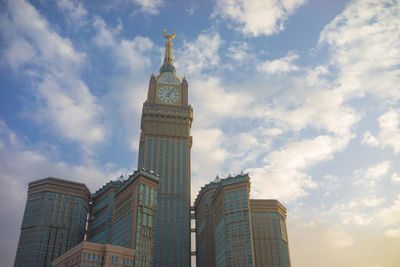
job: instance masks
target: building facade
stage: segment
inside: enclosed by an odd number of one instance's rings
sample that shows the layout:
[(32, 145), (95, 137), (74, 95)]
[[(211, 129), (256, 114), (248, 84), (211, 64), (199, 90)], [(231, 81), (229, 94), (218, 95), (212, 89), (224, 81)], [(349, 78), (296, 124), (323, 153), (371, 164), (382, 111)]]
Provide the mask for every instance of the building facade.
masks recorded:
[(213, 215), (211, 207), (211, 199), (213, 194), (215, 190), (218, 185), (219, 177), (216, 180), (202, 187), (198, 195), (194, 204), (196, 225), (196, 266), (215, 266), (215, 255), (214, 236), (213, 219)]
[(223, 179), (218, 178), (211, 183), (202, 188), (195, 202), (196, 226), (196, 234), (198, 238), (196, 239), (197, 255), (197, 266), (254, 266), (254, 258), (252, 246), (251, 226), (249, 208), (249, 199), (250, 183), (248, 174), (241, 174), (234, 177), (230, 177)]
[(32, 182), (29, 185), (27, 200), (24, 213), (14, 266), (50, 266), (52, 260), (56, 258), (83, 241), (86, 229), (86, 222), (89, 206), (90, 192), (84, 184), (64, 180), (51, 177)]
[(265, 266), (290, 267), (291, 265), (288, 243), (288, 236), (286, 226), (286, 209), (278, 200), (260, 199), (251, 199), (250, 202), (251, 218), (252, 232), (255, 266), (260, 267)]
[(88, 240), (95, 243), (110, 244), (135, 250), (134, 261), (135, 266), (153, 266), (154, 262), (154, 243), (157, 205), (157, 193), (159, 182), (159, 177), (152, 172), (141, 169), (136, 171), (125, 180), (111, 181), (104, 186), (92, 195), (92, 199), (90, 218), (88, 226)]
[(131, 267), (135, 266), (134, 261), (135, 250), (123, 247), (107, 244), (91, 243), (93, 242), (84, 241), (79, 244), (52, 262), (52, 267), (89, 267), (93, 266), (122, 267)]
[(288, 237), (286, 229), (286, 208), (276, 200), (249, 199), (250, 187), (250, 179), (248, 174), (242, 174), (224, 179), (217, 178), (212, 182), (202, 187), (195, 201), (194, 205), (196, 224), (196, 262), (198, 267), (223, 266), (257, 266), (290, 267), (290, 258), (288, 244)]
[(103, 244), (111, 244), (111, 236), (113, 220), (114, 206), (114, 202), (115, 194), (117, 190), (123, 183), (123, 181), (118, 180), (116, 181), (111, 181), (97, 191), (92, 195), (92, 203), (90, 206), (90, 213), (88, 223), (87, 239), (91, 242)]
[(153, 74), (150, 80), (147, 99), (143, 105), (141, 125), (141, 134), (140, 138), (138, 168), (144, 168), (152, 170), (159, 175), (160, 179), (158, 191), (158, 206), (156, 218), (155, 255), (155, 266), (190, 266), (191, 255), (190, 246), (190, 152), (192, 144), (192, 139), (190, 132), (193, 115), (192, 107), (188, 103), (188, 84), (185, 77), (181, 80), (176, 76), (172, 58), (172, 40), (176, 34), (168, 35), (164, 32), (164, 37), (166, 37), (164, 62), (160, 69), (160, 73), (157, 77)]
[(157, 193), (159, 182), (159, 178), (155, 174), (142, 170), (138, 170), (131, 175), (117, 191), (115, 195), (112, 231), (112, 239), (111, 244), (135, 249), (136, 253), (135, 258), (135, 266), (143, 266), (145, 267), (154, 265), (154, 241), (156, 220), (157, 204)]

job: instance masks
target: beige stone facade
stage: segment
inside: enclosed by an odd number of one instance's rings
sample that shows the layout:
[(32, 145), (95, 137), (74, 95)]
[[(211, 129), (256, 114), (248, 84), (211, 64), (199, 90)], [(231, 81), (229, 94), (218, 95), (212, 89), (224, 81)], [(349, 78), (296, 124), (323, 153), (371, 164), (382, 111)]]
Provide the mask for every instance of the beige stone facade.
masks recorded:
[(125, 267), (130, 267), (134, 266), (134, 260), (135, 250), (119, 246), (112, 245), (108, 244), (101, 244), (93, 243), (86, 241), (84, 241), (79, 244), (52, 262), (51, 267), (85, 267), (90, 266)]

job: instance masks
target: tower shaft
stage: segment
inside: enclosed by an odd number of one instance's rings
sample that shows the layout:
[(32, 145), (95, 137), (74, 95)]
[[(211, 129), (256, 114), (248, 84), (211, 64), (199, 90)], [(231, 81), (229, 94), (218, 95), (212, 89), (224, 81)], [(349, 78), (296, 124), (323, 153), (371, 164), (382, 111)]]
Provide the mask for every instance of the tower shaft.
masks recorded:
[(163, 35), (168, 39), (165, 45), (165, 59), (158, 76), (152, 75), (149, 87), (147, 101), (143, 104), (139, 150), (138, 167), (154, 171), (160, 178), (158, 193), (158, 204), (156, 222), (155, 247), (155, 266), (190, 266), (190, 154), (192, 139), (190, 132), (193, 115), (192, 107), (188, 103), (188, 85), (185, 78), (181, 81), (175, 74), (175, 69), (172, 63), (172, 40), (173, 36)]

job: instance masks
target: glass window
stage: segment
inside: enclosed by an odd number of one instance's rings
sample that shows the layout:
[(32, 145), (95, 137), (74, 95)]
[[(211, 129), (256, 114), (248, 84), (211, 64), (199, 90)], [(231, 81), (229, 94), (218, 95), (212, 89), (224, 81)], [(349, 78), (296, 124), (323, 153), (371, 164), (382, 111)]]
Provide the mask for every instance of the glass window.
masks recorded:
[(149, 187), (147, 186), (145, 186), (145, 199), (144, 203), (147, 205), (148, 205), (149, 197)]
[(147, 214), (144, 213), (143, 216), (143, 225), (147, 226)]
[(153, 206), (155, 204), (153, 203), (154, 197), (154, 190), (152, 187), (150, 190), (150, 206)]

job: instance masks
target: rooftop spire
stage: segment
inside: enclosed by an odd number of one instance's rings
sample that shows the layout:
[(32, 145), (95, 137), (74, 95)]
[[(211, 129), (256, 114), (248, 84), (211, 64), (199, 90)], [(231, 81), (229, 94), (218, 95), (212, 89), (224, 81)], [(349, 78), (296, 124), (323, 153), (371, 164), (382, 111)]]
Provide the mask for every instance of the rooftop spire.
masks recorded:
[(176, 73), (175, 67), (173, 66), (172, 51), (172, 47), (173, 43), (170, 41), (175, 37), (175, 33), (174, 30), (172, 35), (167, 35), (166, 32), (166, 28), (165, 30), (164, 28), (163, 35), (167, 40), (165, 43), (165, 54), (163, 64), (160, 69), (160, 74), (165, 72), (169, 72)]

